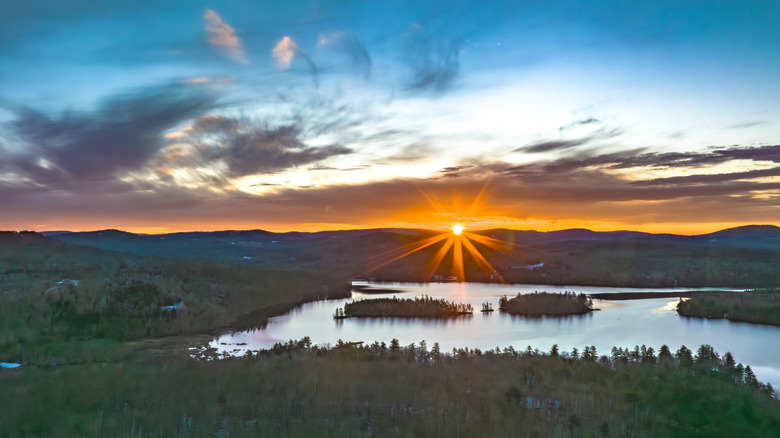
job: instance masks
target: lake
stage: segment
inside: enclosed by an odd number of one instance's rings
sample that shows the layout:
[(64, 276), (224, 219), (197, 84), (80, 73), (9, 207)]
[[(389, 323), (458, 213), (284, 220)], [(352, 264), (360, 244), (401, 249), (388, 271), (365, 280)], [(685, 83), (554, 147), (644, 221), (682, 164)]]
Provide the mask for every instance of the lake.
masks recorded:
[[(528, 346), (547, 352), (556, 343), (562, 351), (594, 345), (600, 355), (609, 355), (612, 347), (652, 346), (657, 352), (664, 343), (674, 351), (684, 344), (694, 352), (703, 344), (710, 344), (720, 354), (730, 351), (738, 362), (751, 366), (760, 380), (780, 387), (780, 327), (682, 317), (675, 312), (677, 298), (616, 301), (594, 300), (595, 307), (602, 310), (579, 316), (531, 318), (510, 315), (500, 312), (480, 313), (481, 304), (489, 300), (497, 310), (499, 297), (539, 291), (556, 292), (571, 291), (576, 293), (669, 292), (708, 289), (650, 289), (571, 286), (484, 284), (479, 283), (377, 283), (353, 282), (355, 286), (394, 289), (402, 292), (383, 294), (353, 293), (353, 299), (325, 300), (305, 304), (281, 316), (272, 318), (264, 329), (223, 334), (209, 344), (219, 351), (240, 355), (249, 350), (270, 348), (275, 343), (309, 336), (314, 344), (334, 344), (340, 339), (346, 342), (364, 342), (383, 341), (388, 344), (396, 337), (403, 346), (425, 340), (429, 348), (437, 341), (444, 352), (456, 347), (488, 349), (512, 346), (520, 351)], [(394, 297), (405, 298), (425, 296), (472, 304), (475, 314), (447, 319), (391, 318), (352, 318), (341, 320), (333, 320), (334, 310), (353, 300)]]

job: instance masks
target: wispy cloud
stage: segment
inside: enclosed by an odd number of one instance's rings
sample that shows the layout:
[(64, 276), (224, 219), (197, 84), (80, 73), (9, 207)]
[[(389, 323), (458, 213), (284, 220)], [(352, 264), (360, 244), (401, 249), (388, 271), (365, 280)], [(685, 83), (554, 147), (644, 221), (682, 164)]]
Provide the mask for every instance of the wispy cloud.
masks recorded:
[(324, 160), (333, 156), (351, 153), (350, 149), (340, 145), (330, 145), (315, 147), (305, 144), (301, 137), (302, 131), (301, 127), (291, 124), (271, 126), (266, 123), (246, 119), (242, 120), (216, 116), (199, 117), (192, 130), (198, 132), (202, 139), (196, 146), (199, 161), (213, 165), (217, 162), (223, 163), (225, 170), (221, 176), (232, 177), (270, 173)]
[(207, 9), (204, 15), (206, 23), (205, 30), (208, 36), (208, 41), (228, 56), (237, 61), (243, 63), (249, 62), (245, 55), (241, 41), (236, 34), (235, 29), (223, 21), (219, 15), (211, 9)]
[[(515, 152), (539, 153), (557, 151), (564, 151), (583, 146), (596, 141), (610, 139), (621, 135), (623, 131), (619, 129), (608, 130), (603, 128), (597, 130), (586, 136), (574, 139), (569, 139), (549, 140), (538, 142), (516, 149)], [(586, 124), (597, 123), (588, 121), (589, 122), (577, 124)]]
[(419, 35), (414, 35), (405, 42), (401, 59), (408, 67), (410, 75), (408, 85), (409, 90), (425, 91), (441, 93), (453, 86), (460, 71), (460, 51), (462, 44), (461, 38), (446, 39), (442, 37), (431, 37)]
[(307, 62), (316, 85), (319, 71), (318, 68), (309, 55), (289, 36), (285, 36), (280, 40), (272, 50), (272, 56), (276, 59), (279, 66), (284, 69), (289, 69), (293, 60), (294, 60), (296, 53)]
[(324, 47), (344, 52), (349, 56), (352, 62), (352, 66), (355, 72), (362, 74), (366, 78), (370, 76), (372, 67), (372, 59), (367, 49), (357, 36), (348, 32), (335, 32), (326, 34), (320, 34), (318, 43), (318, 47)]
[(90, 180), (113, 178), (116, 171), (137, 169), (141, 167), (164, 146), (163, 132), (191, 118), (216, 107), (217, 97), (196, 86), (180, 84), (172, 84), (129, 91), (106, 98), (96, 110), (91, 112), (64, 112), (58, 117), (52, 117), (32, 108), (21, 106), (12, 108), (17, 117), (6, 125), (18, 140), (16, 145), (25, 145), (24, 151), (3, 151), (17, 173), (39, 184), (61, 184), (69, 181)]

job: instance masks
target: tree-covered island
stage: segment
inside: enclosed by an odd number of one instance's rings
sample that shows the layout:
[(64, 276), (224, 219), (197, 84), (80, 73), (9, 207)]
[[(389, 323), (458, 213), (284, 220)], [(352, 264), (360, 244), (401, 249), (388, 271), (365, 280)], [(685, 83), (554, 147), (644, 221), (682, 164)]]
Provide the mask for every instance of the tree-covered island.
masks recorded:
[(499, 311), (506, 312), (514, 315), (533, 316), (562, 316), (584, 314), (594, 310), (591, 299), (584, 294), (576, 294), (572, 292), (557, 293), (537, 292), (530, 294), (519, 294), (512, 298), (503, 297), (499, 299)]
[(354, 317), (402, 317), (443, 318), (454, 317), (473, 313), (473, 308), (470, 304), (466, 304), (447, 301), (443, 299), (435, 299), (425, 296), (425, 297), (409, 299), (387, 298), (360, 300), (345, 304), (344, 308), (337, 308), (333, 318), (340, 319)]
[(680, 300), (677, 305), (678, 314), (684, 316), (723, 319), (727, 319), (733, 321), (773, 325), (780, 326), (780, 289), (763, 289), (751, 290), (740, 293), (736, 292), (717, 292), (698, 294), (687, 300)]

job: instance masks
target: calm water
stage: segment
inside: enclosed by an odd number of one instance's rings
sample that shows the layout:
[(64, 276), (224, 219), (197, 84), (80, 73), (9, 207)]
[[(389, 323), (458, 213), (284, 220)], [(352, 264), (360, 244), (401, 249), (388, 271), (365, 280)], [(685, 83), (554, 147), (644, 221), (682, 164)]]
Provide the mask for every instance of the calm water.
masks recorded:
[[(395, 337), (404, 345), (425, 340), (429, 347), (438, 342), (443, 350), (448, 351), (455, 347), (488, 349), (511, 346), (523, 350), (528, 346), (547, 352), (553, 344), (558, 344), (562, 351), (594, 344), (600, 354), (608, 354), (613, 346), (628, 347), (644, 344), (658, 350), (664, 343), (674, 351), (684, 344), (695, 352), (701, 344), (711, 344), (721, 355), (730, 350), (737, 361), (751, 365), (759, 378), (780, 388), (780, 328), (719, 320), (708, 320), (680, 317), (675, 312), (676, 298), (618, 301), (594, 300), (595, 306), (603, 310), (585, 315), (561, 318), (546, 317), (537, 319), (514, 316), (498, 312), (480, 313), (481, 303), (489, 300), (497, 310), (500, 296), (534, 291), (600, 293), (633, 292), (651, 291), (646, 289), (535, 285), (509, 285), (466, 283), (373, 283), (372, 287), (399, 289), (403, 293), (389, 294), (365, 294), (353, 292), (353, 300), (398, 296), (408, 298), (423, 295), (471, 304), (476, 311), (473, 315), (441, 320), (398, 318), (353, 318), (335, 321), (332, 316), (336, 308), (351, 300), (331, 300), (308, 303), (284, 315), (272, 318), (265, 329), (221, 335), (210, 344), (218, 350), (242, 354), (247, 350), (269, 348), (275, 343), (309, 336), (315, 344), (334, 344), (339, 340), (372, 342), (376, 340), (388, 343)], [(652, 291), (676, 291), (695, 290), (694, 289), (652, 289)]]

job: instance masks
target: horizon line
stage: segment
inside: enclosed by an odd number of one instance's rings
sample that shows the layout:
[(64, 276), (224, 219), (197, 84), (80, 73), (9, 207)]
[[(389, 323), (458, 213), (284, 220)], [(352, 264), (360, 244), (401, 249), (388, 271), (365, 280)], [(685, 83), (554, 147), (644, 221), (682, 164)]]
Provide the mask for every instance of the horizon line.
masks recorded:
[[(346, 228), (332, 229), (324, 229), (313, 231), (290, 230), (286, 231), (272, 231), (261, 228), (250, 228), (242, 229), (232, 228), (211, 230), (195, 229), (155, 233), (145, 232), (136, 232), (118, 228), (105, 228), (85, 230), (69, 230), (65, 229), (49, 230), (22, 229), (18, 230), (0, 230), (0, 232), (34, 232), (39, 234), (50, 233), (91, 233), (111, 231), (116, 231), (134, 235), (159, 236), (176, 234), (199, 233), (240, 232), (260, 231), (272, 234), (282, 234), (299, 233), (312, 234), (333, 232), (400, 230), (436, 232), (446, 232), (451, 228), (400, 227), (396, 225), (387, 227)], [(530, 232), (547, 233), (578, 230), (582, 230), (597, 233), (607, 233), (626, 232), (655, 235), (701, 236), (739, 228), (758, 227), (769, 227), (780, 228), (780, 226), (773, 224), (767, 224), (747, 223), (747, 224), (722, 228), (713, 231), (696, 234), (687, 234), (668, 232), (654, 232), (625, 229), (596, 230), (585, 227), (574, 227), (546, 230), (541, 230), (526, 228), (495, 227), (479, 228), (466, 228), (473, 232), (496, 230), (502, 230), (522, 232)]]

